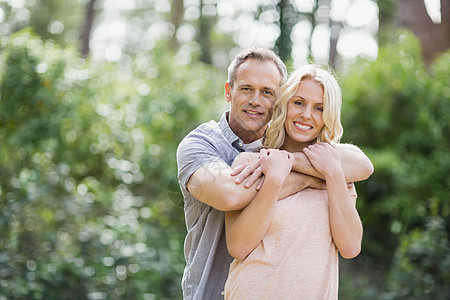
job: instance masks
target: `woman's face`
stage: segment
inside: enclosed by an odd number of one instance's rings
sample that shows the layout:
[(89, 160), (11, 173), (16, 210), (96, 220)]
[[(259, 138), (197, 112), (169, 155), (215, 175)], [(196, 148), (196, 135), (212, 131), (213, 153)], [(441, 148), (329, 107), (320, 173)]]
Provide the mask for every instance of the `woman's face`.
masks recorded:
[(288, 151), (300, 151), (305, 147), (311, 144), (317, 137), (320, 133), (324, 125), (323, 118), (323, 110), (324, 106), (323, 101), (323, 87), (316, 81), (312, 79), (306, 79), (301, 81), (295, 94), (288, 102), (287, 109), (287, 114), (284, 126), (286, 133), (286, 139), (283, 147)]

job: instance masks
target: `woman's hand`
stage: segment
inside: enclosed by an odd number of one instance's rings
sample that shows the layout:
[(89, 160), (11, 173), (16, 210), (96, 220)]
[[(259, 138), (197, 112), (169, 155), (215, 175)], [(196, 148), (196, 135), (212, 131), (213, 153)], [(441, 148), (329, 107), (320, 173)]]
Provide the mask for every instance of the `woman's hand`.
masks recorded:
[(285, 180), (290, 173), (294, 162), (294, 156), (290, 153), (286, 151), (282, 150), (272, 149), (261, 149), (259, 158), (261, 171), (262, 171), (266, 178), (266, 180), (270, 178), (270, 180), (280, 180), (281, 184)]
[(304, 148), (303, 151), (308, 158), (315, 169), (325, 177), (330, 176), (336, 171), (340, 171), (342, 172), (340, 152), (337, 150), (336, 146), (331, 144), (322, 142), (323, 143), (317, 143)]

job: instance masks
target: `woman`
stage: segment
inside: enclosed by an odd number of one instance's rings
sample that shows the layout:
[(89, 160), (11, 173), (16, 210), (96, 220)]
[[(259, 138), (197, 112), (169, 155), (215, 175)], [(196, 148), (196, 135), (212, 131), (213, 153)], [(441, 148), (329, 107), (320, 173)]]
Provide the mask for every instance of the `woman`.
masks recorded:
[[(308, 65), (294, 71), (283, 88), (280, 99), (274, 106), (272, 123), (266, 133), (264, 144), (265, 148), (258, 153), (243, 153), (236, 158), (234, 166), (256, 159), (260, 159), (260, 167), (265, 176), (265, 181), (260, 191), (245, 209), (226, 213), (226, 233), (228, 250), (235, 259), (231, 265), (228, 280), (225, 286), (225, 299), (338, 299), (338, 250), (343, 258), (353, 258), (359, 254), (362, 236), (362, 227), (356, 207), (356, 192), (353, 185), (348, 189), (340, 162), (339, 153), (332, 144), (338, 142), (344, 132), (340, 121), (341, 95), (339, 85), (330, 73), (313, 65)], [(307, 189), (278, 201), (284, 180), (290, 173), (293, 161), (292, 152), (303, 151), (317, 171), (322, 174), (326, 182), (326, 190)]]

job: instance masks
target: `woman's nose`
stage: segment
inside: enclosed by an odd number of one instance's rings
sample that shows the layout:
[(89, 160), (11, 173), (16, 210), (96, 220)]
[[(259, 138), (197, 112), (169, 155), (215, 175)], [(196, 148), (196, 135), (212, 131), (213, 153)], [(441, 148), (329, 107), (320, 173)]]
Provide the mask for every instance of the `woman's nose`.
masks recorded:
[(309, 119), (311, 116), (311, 109), (309, 107), (305, 107), (305, 109), (301, 112), (301, 116), (306, 119)]

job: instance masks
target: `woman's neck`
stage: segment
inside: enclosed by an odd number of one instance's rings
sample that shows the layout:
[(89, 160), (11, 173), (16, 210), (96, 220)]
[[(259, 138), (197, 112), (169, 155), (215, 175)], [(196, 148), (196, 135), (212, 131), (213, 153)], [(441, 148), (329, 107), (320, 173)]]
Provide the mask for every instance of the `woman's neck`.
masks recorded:
[(280, 149), (285, 150), (292, 153), (296, 152), (300, 152), (303, 151), (304, 148), (314, 143), (314, 141), (313, 141), (306, 143), (297, 143), (299, 142), (293, 143), (286, 143), (286, 140), (285, 142)]

